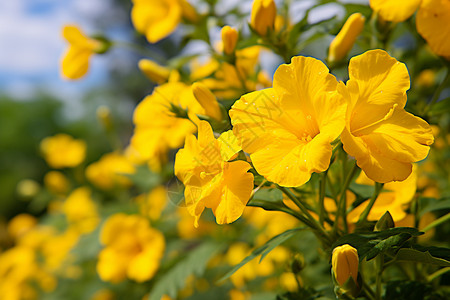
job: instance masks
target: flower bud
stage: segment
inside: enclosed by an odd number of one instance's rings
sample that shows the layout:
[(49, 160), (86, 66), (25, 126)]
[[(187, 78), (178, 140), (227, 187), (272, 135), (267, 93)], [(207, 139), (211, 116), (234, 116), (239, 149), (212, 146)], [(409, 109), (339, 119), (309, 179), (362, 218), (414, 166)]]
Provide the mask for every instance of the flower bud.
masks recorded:
[(200, 104), (205, 110), (206, 115), (211, 117), (218, 121), (222, 120), (222, 113), (219, 104), (216, 99), (214, 95), (209, 89), (209, 88), (202, 83), (196, 82), (192, 85), (192, 89), (195, 97)]
[(161, 84), (167, 81), (169, 77), (170, 73), (169, 69), (156, 63), (155, 62), (148, 59), (141, 59), (138, 64), (139, 68), (143, 74), (151, 80), (156, 83)]
[(56, 194), (64, 194), (69, 190), (70, 186), (70, 184), (68, 180), (63, 173), (62, 173), (58, 171), (49, 171), (44, 177), (44, 183), (47, 189)]
[(251, 20), (251, 26), (256, 32), (262, 36), (266, 35), (269, 28), (273, 30), (276, 16), (276, 6), (273, 0), (254, 0), (252, 7)]
[(358, 270), (359, 260), (357, 251), (358, 250), (347, 244), (334, 248), (332, 255), (332, 273), (334, 277), (336, 283), (346, 292), (348, 292), (348, 286), (349, 288), (348, 280), (353, 281), (350, 286), (354, 286), (358, 287)]
[(379, 219), (375, 225), (374, 230), (375, 231), (381, 231), (396, 227), (393, 219), (392, 216), (389, 211), (386, 211), (384, 215)]
[(344, 58), (353, 46), (358, 36), (362, 31), (364, 26), (365, 21), (365, 17), (360, 13), (353, 13), (347, 20), (341, 30), (331, 43), (329, 48), (328, 59), (329, 62), (333, 62), (338, 61)]
[(229, 26), (224, 26), (221, 31), (221, 35), (222, 39), (224, 52), (226, 55), (230, 55), (234, 52), (238, 38), (238, 34), (237, 30)]

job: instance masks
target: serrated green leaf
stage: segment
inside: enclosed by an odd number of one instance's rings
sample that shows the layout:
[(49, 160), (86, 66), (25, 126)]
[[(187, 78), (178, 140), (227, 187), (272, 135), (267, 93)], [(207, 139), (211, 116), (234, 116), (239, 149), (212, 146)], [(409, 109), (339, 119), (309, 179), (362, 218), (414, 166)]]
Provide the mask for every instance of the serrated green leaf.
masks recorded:
[(245, 258), (238, 264), (235, 266), (220, 279), (219, 278), (219, 282), (224, 281), (232, 275), (243, 266), (258, 256), (261, 255), (260, 263), (264, 259), (267, 254), (276, 247), (286, 241), (292, 237), (297, 233), (306, 227), (300, 227), (298, 228), (290, 229), (272, 238), (263, 245), (264, 246), (259, 247), (252, 251), (252, 253)]
[(175, 299), (178, 291), (184, 287), (187, 278), (191, 275), (201, 276), (204, 272), (207, 264), (211, 258), (215, 255), (222, 249), (223, 245), (216, 242), (206, 242), (196, 248), (190, 252), (180, 261), (166, 273), (157, 281), (152, 289), (148, 298), (150, 300), (160, 300), (163, 295), (167, 295)]
[(397, 254), (394, 259), (396, 261), (405, 262), (403, 261), (415, 262), (419, 262), (427, 264), (430, 264), (443, 267), (450, 267), (450, 261), (445, 260), (445, 259), (433, 257), (428, 251), (424, 252), (409, 248), (401, 248), (397, 253)]

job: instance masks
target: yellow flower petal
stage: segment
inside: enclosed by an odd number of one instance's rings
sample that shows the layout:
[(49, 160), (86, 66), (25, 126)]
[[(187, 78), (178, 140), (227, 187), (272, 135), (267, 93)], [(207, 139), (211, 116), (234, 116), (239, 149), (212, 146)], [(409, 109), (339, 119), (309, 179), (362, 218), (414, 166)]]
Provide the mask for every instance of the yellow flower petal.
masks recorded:
[(370, 0), (370, 5), (372, 9), (380, 15), (383, 20), (394, 22), (402, 22), (409, 18), (416, 10), (419, 7), (421, 0), (406, 0), (408, 1), (400, 0)]
[(450, 2), (442, 0), (423, 0), (417, 14), (416, 21), (417, 30), (421, 36), (425, 39), (435, 53), (441, 56), (450, 57), (450, 42), (449, 38), (450, 32)]
[(338, 84), (323, 63), (313, 58), (295, 57), (290, 65), (281, 65), (274, 74), (274, 88), (246, 94), (234, 104), (230, 112), (234, 133), (240, 141), (244, 151), (248, 152), (257, 171), (271, 181), (284, 186), (298, 186), (308, 181), (312, 172), (321, 172), (327, 169), (331, 155), (331, 142), (338, 137), (344, 126), (344, 118), (346, 107), (344, 99), (337, 90), (345, 90), (342, 83)]

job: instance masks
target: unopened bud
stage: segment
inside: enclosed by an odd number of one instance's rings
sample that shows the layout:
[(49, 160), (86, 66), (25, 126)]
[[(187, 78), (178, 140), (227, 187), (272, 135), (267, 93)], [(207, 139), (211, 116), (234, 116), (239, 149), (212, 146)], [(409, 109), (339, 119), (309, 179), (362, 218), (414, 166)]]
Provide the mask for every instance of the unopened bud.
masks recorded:
[(353, 46), (357, 38), (364, 28), (365, 18), (361, 13), (353, 13), (347, 20), (341, 30), (331, 43), (329, 49), (328, 57), (328, 61), (331, 62), (339, 61), (344, 58)]
[(204, 83), (196, 82), (192, 85), (192, 89), (195, 97), (200, 104), (205, 110), (206, 115), (209, 116), (218, 121), (222, 120), (222, 113), (218, 102), (216, 98), (209, 88), (204, 85)]
[(234, 52), (238, 38), (238, 34), (237, 30), (229, 26), (224, 26), (221, 31), (221, 35), (222, 39), (224, 52), (226, 55), (230, 55)]
[(158, 64), (151, 60), (147, 59), (141, 59), (138, 64), (139, 68), (145, 76), (149, 78), (151, 80), (156, 83), (161, 84), (167, 81), (169, 77), (171, 71), (167, 68)]
[(267, 30), (269, 29), (273, 30), (276, 16), (276, 6), (274, 0), (254, 0), (252, 7), (251, 20), (251, 26), (256, 32), (262, 36), (264, 36), (267, 34)]
[(374, 230), (375, 231), (381, 231), (396, 227), (393, 219), (389, 211), (385, 211), (387, 212), (379, 219), (375, 225)]
[(345, 244), (334, 249), (332, 255), (332, 271), (334, 282), (338, 286), (337, 290), (341, 293), (347, 293), (353, 296), (355, 296), (359, 293), (360, 289), (358, 282), (358, 273), (359, 259), (358, 254), (356, 249), (349, 245)]
[(98, 119), (105, 129), (111, 129), (112, 125), (111, 110), (106, 106), (103, 105), (98, 107), (96, 112), (97, 116)]

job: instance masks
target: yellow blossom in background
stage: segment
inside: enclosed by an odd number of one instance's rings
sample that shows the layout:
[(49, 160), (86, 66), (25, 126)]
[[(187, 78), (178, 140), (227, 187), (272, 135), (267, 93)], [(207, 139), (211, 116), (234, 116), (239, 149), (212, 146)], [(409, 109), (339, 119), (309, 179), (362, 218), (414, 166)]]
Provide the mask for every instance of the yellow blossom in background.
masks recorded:
[(97, 206), (91, 197), (91, 192), (89, 188), (85, 187), (80, 187), (73, 191), (66, 199), (63, 204), (62, 209), (67, 218), (69, 224), (75, 228), (81, 233), (87, 233), (93, 231), (96, 227), (100, 221), (97, 211)]
[(166, 67), (162, 66), (151, 60), (147, 59), (141, 59), (138, 64), (139, 68), (143, 74), (147, 77), (152, 81), (158, 84), (161, 84), (165, 82), (169, 79), (170, 71), (170, 69)]
[(111, 290), (106, 289), (102, 289), (97, 291), (91, 296), (90, 300), (112, 300), (116, 299), (116, 298), (114, 294)]
[(198, 228), (198, 220), (205, 207), (212, 209), (218, 224), (232, 223), (241, 216), (253, 190), (253, 175), (247, 172), (251, 167), (247, 162), (241, 161), (227, 162), (241, 149), (236, 143), (236, 139), (231, 131), (225, 132), (216, 140), (210, 125), (205, 121), (199, 121), (198, 126), (198, 140), (193, 135), (187, 136), (184, 148), (178, 151), (175, 161), (175, 175), (185, 184), (185, 200), (188, 211), (195, 219), (194, 224)]
[(57, 194), (65, 194), (68, 190), (70, 186), (70, 184), (68, 180), (65, 175), (61, 172), (57, 171), (49, 171), (44, 177), (44, 183), (47, 189), (51, 191), (52, 193)]
[(195, 97), (200, 104), (204, 109), (206, 114), (211, 117), (217, 121), (222, 121), (222, 112), (218, 102), (214, 95), (202, 82), (196, 82), (192, 85), (192, 89)]
[(250, 25), (259, 35), (264, 36), (266, 35), (268, 30), (273, 30), (274, 28), (275, 20), (277, 12), (275, 2), (272, 0), (254, 0), (252, 5), (251, 20)]
[(357, 38), (363, 30), (365, 21), (365, 17), (360, 13), (351, 14), (338, 34), (333, 40), (330, 45), (328, 53), (328, 61), (331, 62), (339, 61), (345, 57), (352, 48)]
[(224, 52), (225, 54), (230, 55), (234, 52), (238, 38), (239, 35), (237, 30), (227, 25), (228, 26), (224, 26), (221, 30), (221, 36), (223, 44)]
[(91, 56), (104, 50), (104, 43), (98, 40), (87, 37), (77, 26), (71, 25), (63, 27), (63, 38), (69, 43), (69, 47), (62, 58), (61, 69), (62, 76), (67, 79), (78, 79), (84, 76), (87, 72), (89, 68), (89, 60)]
[(189, 19), (194, 20), (196, 17), (195, 9), (185, 0), (133, 0), (133, 7), (131, 13), (131, 17), (133, 24), (137, 31), (145, 35), (147, 39), (150, 43), (155, 43), (171, 34), (176, 28), (181, 21), (183, 14)]
[(28, 232), (33, 228), (35, 227), (37, 223), (37, 219), (33, 216), (28, 214), (19, 214), (9, 221), (7, 228), (7, 230), (9, 234), (12, 238), (16, 240)]
[[(377, 221), (384, 215), (386, 211), (389, 211), (395, 223), (405, 218), (406, 214), (405, 210), (407, 209), (415, 194), (417, 183), (417, 177), (416, 168), (414, 167), (412, 172), (405, 181), (397, 182), (391, 182), (384, 184), (383, 189), (384, 189), (379, 195), (368, 215), (367, 220), (372, 221)], [(347, 214), (348, 223), (356, 223), (358, 220), (360, 215), (368, 205), (369, 200), (367, 200)], [(368, 185), (373, 185), (376, 183), (367, 177), (362, 171), (360, 175), (357, 179), (356, 183)]]
[[(435, 84), (436, 78), (436, 71), (432, 69), (426, 69), (422, 71), (421, 71), (418, 76), (417, 76), (415, 81), (416, 85), (420, 87), (427, 88), (431, 87)], [(435, 136), (437, 135), (435, 134), (434, 134)]]
[(86, 177), (95, 185), (101, 188), (106, 189), (110, 189), (116, 186), (129, 186), (132, 182), (125, 176), (128, 174), (132, 174), (135, 172), (135, 168), (131, 162), (123, 155), (119, 153), (114, 152), (112, 153), (108, 153), (103, 155), (98, 161), (91, 164), (86, 168)]
[(150, 193), (146, 194), (141, 194), (135, 199), (139, 206), (141, 214), (144, 216), (149, 216), (150, 220), (155, 221), (159, 219), (163, 210), (166, 206), (168, 201), (167, 190), (164, 186), (158, 186), (153, 188)]
[(233, 126), (233, 131), (240, 142), (244, 151), (248, 153), (256, 170), (268, 180), (283, 186), (298, 186), (307, 182), (313, 172), (323, 172), (329, 167), (332, 150), (330, 143), (339, 136), (344, 126), (344, 118), (346, 106), (343, 97), (337, 90), (344, 90), (344, 83), (338, 83), (333, 75), (329, 74), (328, 68), (319, 60), (309, 57), (294, 57), (291, 64), (283, 64), (275, 71), (273, 88), (250, 93), (243, 96), (233, 106), (229, 113)]
[(358, 255), (357, 250), (350, 245), (346, 244), (345, 245), (339, 246), (334, 249), (332, 253), (332, 269), (334, 277), (338, 284), (343, 287), (348, 280), (352, 278), (354, 283), (358, 286), (358, 273), (359, 259)]
[(42, 254), (44, 258), (45, 266), (47, 269), (53, 272), (57, 272), (63, 274), (73, 263), (75, 257), (70, 252), (75, 246), (78, 242), (80, 237), (79, 231), (69, 227), (68, 229), (63, 232), (59, 233), (55, 233), (48, 237), (42, 245)]
[(422, 0), (406, 0), (408, 1), (400, 0), (370, 0), (370, 7), (384, 20), (394, 22), (402, 22), (411, 17), (416, 10), (419, 6)]
[(449, 38), (450, 32), (450, 2), (445, 0), (422, 0), (421, 4), (416, 17), (416, 24), (417, 30), (421, 36), (425, 39), (432, 50), (436, 54), (450, 59), (450, 42)]
[(404, 64), (391, 57), (384, 50), (372, 50), (352, 58), (349, 65), (349, 78), (347, 85), (349, 102), (346, 118), (346, 126), (341, 136), (345, 151), (350, 155), (355, 157), (358, 165), (370, 179), (382, 183), (405, 180), (412, 171), (412, 162), (416, 162), (425, 158), (429, 151), (429, 147), (433, 142), (433, 137), (430, 126), (423, 120), (405, 111), (404, 107), (407, 99), (406, 92), (410, 86), (408, 71)]
[(115, 283), (122, 281), (126, 278), (139, 282), (143, 282), (152, 278), (158, 269), (165, 250), (165, 242), (163, 234), (150, 226), (147, 219), (138, 215), (127, 215), (120, 213), (110, 216), (102, 227), (100, 238), (101, 243), (106, 247), (99, 252), (99, 259), (97, 265), (97, 271), (100, 277), (104, 281), (109, 281)]
[(75, 167), (79, 165), (85, 159), (86, 149), (86, 145), (84, 141), (75, 139), (70, 136), (66, 134), (57, 134), (57, 135), (45, 138), (41, 141), (40, 146), (41, 151), (45, 159), (49, 166), (54, 168)]
[(139, 103), (134, 112), (133, 121), (135, 125), (135, 129), (131, 141), (131, 147), (136, 150), (142, 160), (149, 161), (158, 159), (170, 149), (174, 149), (180, 147), (183, 143), (186, 136), (196, 131), (195, 125), (189, 120), (185, 118), (177, 118), (175, 114), (171, 111), (171, 106), (187, 110), (191, 113), (196, 114), (205, 115), (205, 111), (195, 98), (190, 86), (180, 82), (172, 82), (156, 87), (152, 94), (146, 97), (143, 101)]

